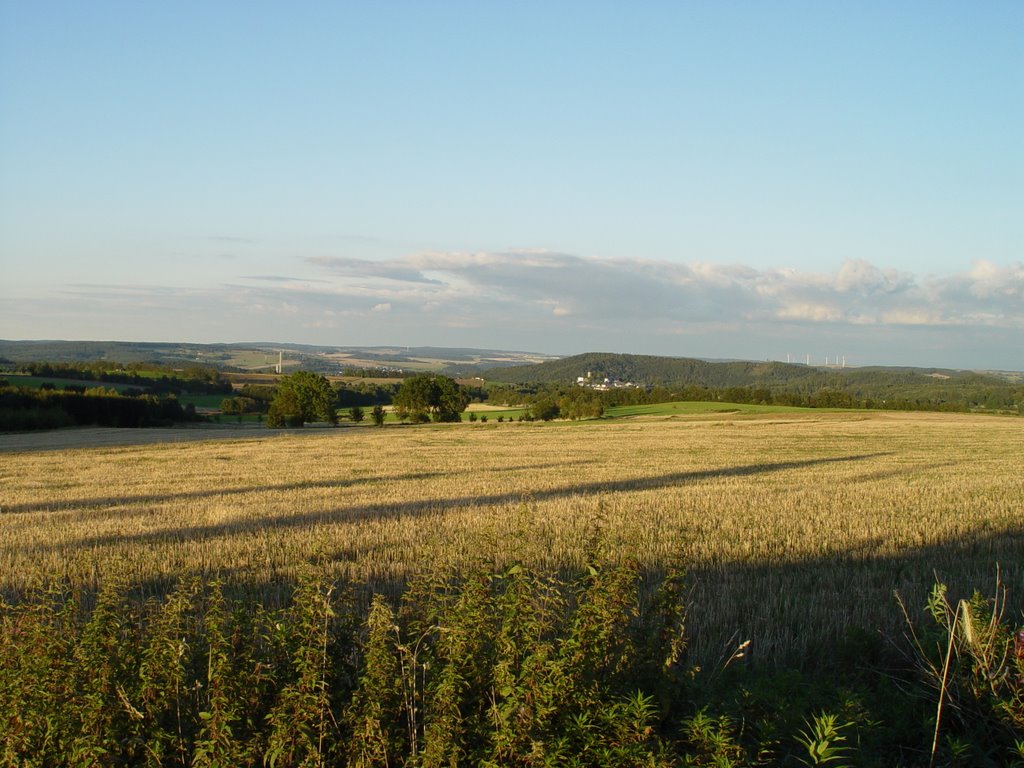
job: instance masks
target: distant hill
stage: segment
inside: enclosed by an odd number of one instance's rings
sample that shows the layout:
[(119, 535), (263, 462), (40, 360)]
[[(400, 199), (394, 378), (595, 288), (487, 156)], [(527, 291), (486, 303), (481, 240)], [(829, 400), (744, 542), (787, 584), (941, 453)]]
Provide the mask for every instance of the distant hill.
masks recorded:
[(605, 353), (587, 353), (532, 365), (508, 367), (486, 371), (483, 375), (490, 382), (524, 385), (569, 385), (589, 373), (595, 379), (608, 378), (631, 382), (644, 387), (700, 387), (717, 390), (733, 388), (766, 389), (774, 394), (785, 393), (812, 395), (825, 391), (843, 392), (857, 399), (918, 401), (924, 403), (951, 403), (1000, 409), (1012, 409), (1024, 402), (1024, 386), (1012, 376), (945, 369), (894, 367), (822, 368), (779, 362), (710, 362), (698, 359)]
[(728, 389), (767, 390), (773, 395), (794, 395), (805, 398), (825, 392), (842, 392), (856, 400), (935, 405), (949, 404), (974, 409), (1024, 412), (1024, 375), (1020, 372), (982, 372), (929, 368), (891, 367), (823, 368), (790, 363), (719, 360), (609, 353), (589, 353), (560, 358), (528, 352), (462, 348), (383, 346), (321, 346), (266, 342), (221, 344), (97, 341), (0, 341), (0, 366), (11, 368), (30, 362), (87, 363), (102, 360), (123, 363), (153, 363), (181, 370), (198, 364), (225, 372), (272, 372), (282, 353), (284, 373), (301, 369), (332, 375), (352, 370), (398, 372), (439, 371), (458, 378), (483, 377), (488, 381), (529, 387), (573, 385), (581, 375), (631, 382), (645, 388), (664, 387), (684, 396), (684, 387), (716, 390), (716, 396), (729, 397)]
[(407, 370), (463, 370), (474, 373), (487, 368), (547, 361), (551, 356), (527, 352), (461, 348), (385, 346), (330, 346), (267, 342), (254, 342), (215, 344), (148, 342), (47, 340), (18, 341), (0, 340), (0, 364), (20, 364), (32, 362), (85, 363), (106, 360), (122, 363), (153, 363), (177, 368), (198, 364), (213, 367), (223, 371), (247, 371), (270, 370), (276, 365), (279, 353), (283, 353), (285, 370), (305, 369), (326, 373), (339, 373), (343, 368), (376, 367)]
[(817, 369), (791, 364), (772, 362), (709, 362), (698, 359), (610, 353), (587, 353), (538, 364), (486, 371), (485, 376), (488, 380), (507, 383), (570, 383), (590, 372), (594, 378), (607, 378), (633, 382), (645, 386), (684, 384), (717, 388), (733, 386), (764, 386), (816, 378), (818, 374)]

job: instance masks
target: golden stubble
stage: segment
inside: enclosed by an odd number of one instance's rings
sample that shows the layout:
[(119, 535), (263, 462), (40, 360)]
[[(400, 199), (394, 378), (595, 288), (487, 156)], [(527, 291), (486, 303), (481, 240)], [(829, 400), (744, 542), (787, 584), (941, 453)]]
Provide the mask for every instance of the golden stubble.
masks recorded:
[(853, 627), (898, 634), (900, 617), (893, 594), (898, 589), (910, 605), (919, 605), (936, 575), (962, 591), (991, 588), (998, 563), (1011, 594), (1024, 591), (1024, 424), (1018, 419), (955, 415), (838, 413), (832, 414), (655, 418), (572, 424), (470, 424), (430, 427), (351, 428), (313, 434), (267, 432), (251, 439), (0, 454), (0, 586), (9, 597), (56, 579), (90, 590), (116, 570), (157, 593), (185, 573), (219, 577), (262, 600), (310, 563), (330, 577), (367, 582), (371, 588), (396, 591), (411, 574), (435, 567), (459, 568), (482, 562), (495, 569), (517, 560), (539, 567), (570, 570), (583, 564), (596, 536), (619, 558), (635, 562), (654, 579), (667, 562), (681, 560), (691, 575), (689, 630), (697, 657), (713, 660), (732, 637), (751, 640), (754, 655), (807, 654), (842, 637)]

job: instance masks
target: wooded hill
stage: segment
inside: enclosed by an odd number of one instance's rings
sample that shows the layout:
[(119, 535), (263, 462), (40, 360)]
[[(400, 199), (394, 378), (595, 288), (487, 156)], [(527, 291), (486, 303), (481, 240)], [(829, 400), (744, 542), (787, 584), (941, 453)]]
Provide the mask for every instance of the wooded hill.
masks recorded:
[(1024, 405), (1024, 386), (999, 375), (945, 369), (889, 367), (827, 368), (777, 362), (710, 362), (697, 359), (609, 353), (588, 353), (542, 363), (488, 370), (483, 374), (489, 382), (523, 385), (530, 384), (570, 384), (589, 373), (594, 380), (610, 379), (633, 383), (641, 387), (702, 387), (715, 390), (734, 388), (766, 389), (772, 392), (811, 395), (824, 391), (844, 392), (855, 398), (881, 400), (896, 399), (951, 403), (996, 409), (1012, 409)]
[(33, 362), (68, 363), (91, 363), (102, 360), (117, 361), (122, 364), (141, 363), (179, 368), (197, 364), (214, 367), (223, 372), (272, 371), (283, 352), (285, 370), (305, 370), (338, 375), (348, 368), (404, 370), (411, 372), (427, 370), (464, 369), (472, 371), (499, 366), (532, 363), (552, 358), (548, 355), (528, 352), (469, 348), (382, 346), (369, 347), (351, 346), (321, 346), (274, 342), (225, 343), (221, 344), (104, 341), (13, 341), (0, 339), (0, 369)]

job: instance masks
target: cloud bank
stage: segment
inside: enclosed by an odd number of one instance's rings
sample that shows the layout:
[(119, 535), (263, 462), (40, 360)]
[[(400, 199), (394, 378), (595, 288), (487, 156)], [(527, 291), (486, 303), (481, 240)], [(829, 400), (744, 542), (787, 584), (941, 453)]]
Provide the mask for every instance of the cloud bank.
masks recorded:
[(757, 270), (742, 266), (621, 259), (598, 259), (545, 251), (474, 252), (432, 252), (386, 261), (316, 258), (307, 261), (335, 277), (328, 292), (282, 277), (279, 289), (341, 297), (413, 311), (464, 315), (486, 308), (488, 312), (515, 312), (521, 317), (555, 317), (565, 322), (599, 325), (606, 322), (642, 319), (654, 330), (669, 330), (676, 325), (728, 321), (819, 325), (874, 326), (983, 327), (1024, 330), (1024, 263), (1002, 266), (980, 259), (966, 272), (951, 275), (921, 276), (878, 267), (864, 260), (847, 260), (834, 272), (803, 272), (791, 269)]
[[(124, 338), (116, 329), (131, 329), (136, 337), (205, 340), (273, 339), (326, 344), (402, 343), (510, 348), (565, 354), (598, 349), (678, 355), (785, 359), (788, 353), (845, 354), (862, 362), (1024, 369), (1024, 262), (1002, 265), (979, 259), (963, 272), (942, 275), (916, 274), (882, 268), (864, 260), (849, 260), (829, 272), (631, 259), (602, 259), (541, 250), (493, 252), (426, 252), (385, 260), (325, 257), (306, 258), (281, 274), (257, 274), (206, 287), (72, 284), (61, 287), (59, 311), (49, 306), (49, 319), (80, 330), (79, 338)], [(11, 324), (42, 313), (27, 300), (9, 301), (0, 311)], [(49, 329), (47, 335), (66, 338), (72, 335)]]

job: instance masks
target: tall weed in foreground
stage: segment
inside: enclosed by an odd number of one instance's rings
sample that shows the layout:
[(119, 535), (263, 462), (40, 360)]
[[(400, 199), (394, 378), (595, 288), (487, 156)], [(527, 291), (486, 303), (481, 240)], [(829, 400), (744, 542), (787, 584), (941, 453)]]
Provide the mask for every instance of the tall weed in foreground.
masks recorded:
[(555, 641), (566, 613), (565, 597), (554, 579), (537, 574), (517, 563), (492, 582), (494, 611), (499, 621), (495, 635), (492, 668), (488, 687), (491, 700), (489, 715), (491, 719), (489, 756), (500, 764), (507, 761), (510, 765), (544, 750), (543, 734), (558, 710), (557, 693), (562, 682), (556, 659)]
[(822, 712), (809, 722), (807, 728), (798, 734), (797, 741), (807, 752), (801, 759), (802, 764), (808, 766), (819, 766), (828, 765), (838, 768), (850, 765), (845, 762), (850, 751), (846, 743), (847, 738), (843, 731), (848, 724), (841, 723), (835, 714)]
[[(577, 580), (567, 581), (515, 564), (496, 574), (481, 565), (464, 576), (436, 573), (411, 583), (396, 614), (379, 595), (373, 599), (364, 644), (363, 671), (348, 714), (351, 764), (363, 766), (541, 766), (670, 765), (671, 743), (659, 736), (660, 710), (654, 697), (640, 688), (641, 647), (651, 628), (640, 622), (641, 589), (636, 567), (594, 560)], [(653, 656), (664, 659), (678, 656), (669, 646), (679, 641), (673, 631), (661, 635), (668, 643)]]
[(357, 687), (346, 717), (351, 736), (348, 751), (348, 764), (362, 768), (395, 765), (407, 747), (399, 721), (402, 705), (401, 681), (396, 649), (396, 634), (399, 630), (392, 610), (382, 595), (374, 595), (366, 622), (361, 671)]
[(429, 689), (424, 692), (429, 705), (424, 710), (424, 732), (422, 762), (423, 768), (436, 768), (463, 763), (476, 745), (486, 742), (490, 696), (490, 681), (488, 673), (494, 665), (494, 635), (496, 624), (491, 608), (491, 577), (479, 568), (468, 575), (458, 590), (437, 590), (437, 634), (431, 661), (440, 671), (431, 678)]
[(205, 678), (196, 682), (201, 693), (199, 716), (200, 727), (194, 745), (191, 763), (198, 768), (224, 768), (254, 764), (254, 756), (243, 740), (245, 711), (242, 700), (244, 693), (241, 665), (242, 660), (236, 652), (236, 621), (218, 583), (214, 583), (209, 595), (204, 618), (206, 667)]
[(566, 580), (516, 564), (499, 573), (480, 565), (467, 574), (435, 573), (410, 583), (397, 613), (382, 596), (374, 596), (357, 641), (333, 585), (308, 576), (299, 581), (290, 606), (276, 611), (228, 600), (220, 583), (181, 582), (165, 599), (144, 601), (115, 578), (91, 601), (56, 590), (14, 606), (0, 606), (0, 766), (99, 766), (122, 765), (224, 768), (228, 766), (532, 766), (700, 765), (700, 755), (742, 754), (729, 729), (719, 729), (713, 745), (673, 737), (665, 726), (666, 711), (681, 711), (686, 686), (651, 694), (651, 658), (664, 670), (678, 662), (682, 617), (642, 608), (645, 598), (635, 566), (594, 559), (576, 579)]
[(24, 603), (14, 606), (0, 604), (0, 765), (36, 768), (59, 764), (67, 748), (71, 730), (70, 718), (74, 717), (71, 677), (74, 671), (73, 654), (79, 629), (76, 625), (77, 603), (58, 587), (33, 595)]
[(1024, 764), (1024, 627), (1014, 626), (1005, 618), (1006, 592), (997, 577), (994, 595), (989, 599), (976, 591), (971, 598), (951, 601), (945, 584), (936, 583), (926, 607), (933, 623), (920, 628), (907, 618), (923, 679), (935, 696), (934, 736), (931, 747), (929, 765)]
[(283, 634), (290, 652), (289, 679), (281, 686), (275, 704), (266, 718), (270, 732), (263, 762), (271, 768), (319, 768), (324, 765), (329, 745), (337, 741), (337, 725), (331, 709), (331, 645), (338, 638), (332, 638), (332, 623), (336, 616), (331, 600), (333, 587), (321, 585), (307, 574), (296, 589), (292, 607), (284, 617), (285, 621), (275, 622), (274, 629)]
[(186, 764), (189, 752), (188, 739), (195, 719), (198, 688), (194, 686), (197, 645), (200, 641), (199, 599), (201, 588), (196, 580), (188, 580), (178, 585), (160, 607), (152, 600), (148, 605), (147, 614), (151, 616), (144, 641), (139, 668), (135, 710), (141, 713), (138, 734), (145, 746), (145, 765), (154, 767), (175, 764)]
[(937, 695), (934, 751), (919, 739), (868, 755), (861, 754), (870, 714), (854, 703), (833, 708), (842, 699), (799, 699), (782, 731), (762, 728), (759, 701), (738, 685), (733, 702), (704, 695), (712, 681), (720, 692), (740, 678), (739, 651), (729, 656), (730, 674), (702, 673), (686, 664), (682, 577), (673, 571), (646, 585), (635, 563), (615, 561), (595, 549), (587, 565), (568, 577), (539, 572), (518, 563), (499, 570), (479, 564), (467, 571), (439, 570), (413, 581), (396, 605), (376, 594), (356, 625), (354, 604), (334, 583), (308, 575), (299, 580), (287, 607), (269, 611), (255, 601), (230, 600), (221, 585), (185, 580), (163, 599), (143, 601), (123, 580), (113, 580), (93, 599), (55, 589), (0, 608), (0, 766), (136, 766), (178, 768), (206, 766), (449, 768), (453, 766), (528, 767), (831, 765), (1011, 765), (1024, 758), (1024, 636), (1003, 617), (1004, 598), (951, 601), (939, 585), (930, 601), (931, 624), (916, 632), (922, 667)]
[(67, 758), (71, 764), (85, 767), (108, 765), (112, 756), (124, 754), (128, 759), (136, 759), (143, 749), (138, 726), (144, 715), (131, 703), (129, 694), (131, 683), (128, 670), (138, 665), (137, 655), (141, 647), (140, 620), (136, 606), (126, 597), (127, 587), (123, 580), (115, 578), (106, 583), (98, 596), (90, 617), (83, 627), (73, 652), (72, 689), (69, 703), (78, 723), (68, 743)]

